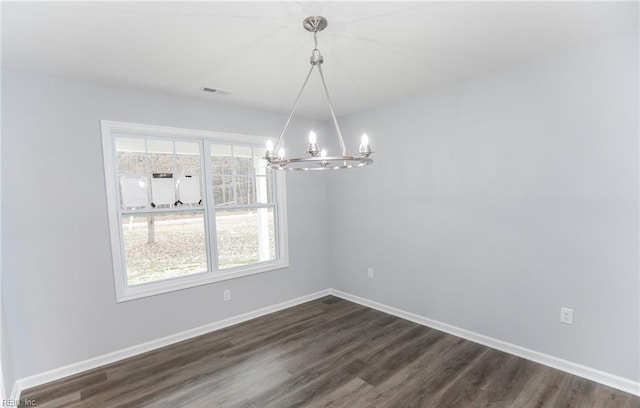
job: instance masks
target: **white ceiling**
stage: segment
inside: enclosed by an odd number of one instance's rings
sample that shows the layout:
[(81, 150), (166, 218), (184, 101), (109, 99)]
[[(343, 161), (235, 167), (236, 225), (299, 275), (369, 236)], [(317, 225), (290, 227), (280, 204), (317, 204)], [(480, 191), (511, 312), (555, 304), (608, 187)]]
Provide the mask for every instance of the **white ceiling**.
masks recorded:
[[(638, 3), (576, 2), (183, 2), (130, 2), (12, 3), (2, 2), (2, 67), (42, 72), (239, 104), (282, 112), (289, 111), (309, 67), (308, 58), (313, 47), (312, 35), (302, 28), (302, 20), (309, 15), (323, 15), (329, 19), (329, 27), (319, 34), (319, 47), (325, 58), (323, 68), (338, 115), (350, 113), (428, 88), (529, 59), (586, 41), (625, 30), (638, 30)], [(309, 117), (327, 118), (328, 110), (321, 97), (318, 76), (314, 75), (298, 111)], [(204, 86), (230, 91), (229, 95), (207, 94), (199, 90)]]

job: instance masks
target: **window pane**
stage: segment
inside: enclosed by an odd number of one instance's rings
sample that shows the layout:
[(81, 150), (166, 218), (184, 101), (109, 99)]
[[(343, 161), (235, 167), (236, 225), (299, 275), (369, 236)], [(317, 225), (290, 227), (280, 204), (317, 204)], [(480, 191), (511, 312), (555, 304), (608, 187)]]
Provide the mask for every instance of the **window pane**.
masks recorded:
[(233, 185), (231, 176), (213, 176), (213, 186), (214, 202), (216, 206), (231, 205), (235, 203), (233, 195)]
[(233, 153), (235, 160), (236, 174), (243, 175), (250, 175), (254, 174), (255, 170), (254, 169), (252, 148), (249, 146), (242, 146), (234, 145), (233, 149)]
[(122, 216), (122, 225), (125, 253), (126, 273), (128, 285), (135, 285), (149, 282), (153, 282), (207, 271), (207, 264), (204, 216), (202, 212), (183, 214), (167, 214), (151, 216)]
[(148, 180), (146, 176), (125, 175), (120, 177), (120, 187), (121, 209), (139, 209), (146, 208), (149, 203), (148, 197), (149, 191), (148, 184)]
[(176, 160), (175, 172), (188, 175), (193, 175), (200, 176), (200, 148), (199, 143), (185, 142), (175, 142)]
[(220, 269), (227, 269), (233, 267), (276, 259), (275, 254), (274, 208), (260, 208), (262, 209), (220, 211), (216, 212), (216, 225), (218, 252), (218, 264)]
[(255, 178), (250, 176), (237, 176), (235, 184), (236, 190), (236, 204), (244, 205), (249, 204), (255, 204), (256, 200), (255, 185)]
[(211, 166), (213, 175), (229, 175), (229, 176), (233, 174), (233, 160), (231, 147), (230, 145), (226, 145), (210, 144), (211, 154)]
[(212, 156), (231, 156), (231, 145), (227, 144), (211, 144), (211, 148), (210, 148)]
[(180, 175), (176, 181), (178, 189), (178, 204), (184, 206), (202, 206), (202, 194), (200, 177), (189, 175)]
[(273, 178), (270, 169), (268, 172), (268, 176), (258, 176), (255, 178), (256, 188), (256, 202), (262, 204), (273, 203)]
[(151, 206), (155, 208), (172, 208), (176, 202), (176, 182), (172, 173), (153, 173), (151, 181), (151, 200), (152, 198)]
[(145, 173), (145, 143), (144, 139), (128, 138), (119, 137), (115, 138), (116, 150), (117, 170), (119, 174), (128, 174), (132, 175)]
[(176, 184), (177, 184), (179, 204), (186, 206), (198, 206), (202, 205), (202, 187), (200, 179), (201, 156), (200, 155), (200, 144), (196, 142), (175, 142), (175, 148), (176, 152), (175, 157), (175, 170), (177, 174)]
[(147, 140), (147, 148), (149, 164), (151, 173), (172, 173), (174, 169), (173, 141), (155, 140)]
[(267, 162), (264, 158), (266, 154), (266, 147), (253, 147), (253, 155), (254, 167), (256, 171), (256, 174), (261, 175), (265, 174)]

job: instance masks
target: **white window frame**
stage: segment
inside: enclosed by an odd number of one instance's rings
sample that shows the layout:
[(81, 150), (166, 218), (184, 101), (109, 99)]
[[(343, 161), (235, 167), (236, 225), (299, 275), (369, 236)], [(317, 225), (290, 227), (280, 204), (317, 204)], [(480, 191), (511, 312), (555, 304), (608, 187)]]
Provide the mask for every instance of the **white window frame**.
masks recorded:
[(118, 303), (202, 285), (289, 267), (285, 175), (281, 172), (275, 172), (273, 185), (276, 219), (276, 260), (219, 270), (217, 264), (217, 255), (215, 225), (215, 212), (212, 187), (208, 181), (211, 177), (209, 165), (204, 166), (202, 181), (204, 197), (202, 211), (204, 215), (208, 257), (211, 270), (186, 276), (173, 278), (131, 286), (127, 284), (123, 236), (118, 185), (118, 178), (115, 151), (115, 134), (131, 135), (131, 137), (184, 139), (190, 141), (200, 141), (203, 155), (209, 154), (210, 143), (246, 144), (263, 146), (266, 142), (266, 137), (200, 130), (179, 128), (123, 122), (101, 120), (101, 125), (107, 202), (116, 299)]

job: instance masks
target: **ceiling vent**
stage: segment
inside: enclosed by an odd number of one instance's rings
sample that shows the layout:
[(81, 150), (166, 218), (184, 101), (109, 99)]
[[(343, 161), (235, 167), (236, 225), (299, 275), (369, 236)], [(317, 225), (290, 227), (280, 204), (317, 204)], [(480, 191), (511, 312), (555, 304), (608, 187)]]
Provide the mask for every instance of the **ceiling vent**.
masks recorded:
[(203, 92), (212, 93), (220, 95), (228, 95), (232, 92), (228, 91), (214, 88), (206, 87), (202, 87), (201, 89)]

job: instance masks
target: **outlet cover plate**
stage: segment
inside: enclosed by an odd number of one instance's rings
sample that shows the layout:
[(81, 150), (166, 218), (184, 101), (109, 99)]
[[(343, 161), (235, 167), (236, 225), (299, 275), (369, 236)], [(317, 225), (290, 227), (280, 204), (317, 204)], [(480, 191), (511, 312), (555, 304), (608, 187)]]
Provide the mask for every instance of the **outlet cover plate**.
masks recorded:
[(572, 325), (573, 323), (573, 314), (574, 310), (569, 308), (563, 307), (561, 307), (560, 318), (560, 322), (565, 324)]

